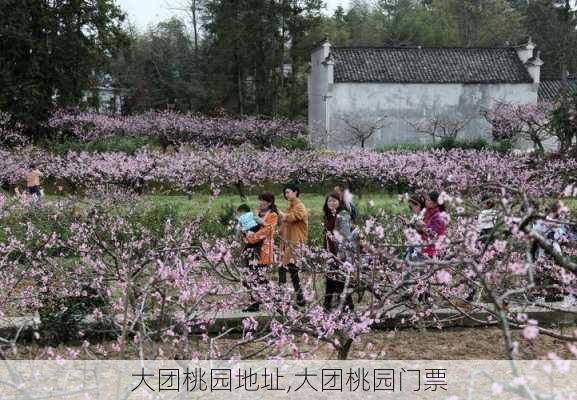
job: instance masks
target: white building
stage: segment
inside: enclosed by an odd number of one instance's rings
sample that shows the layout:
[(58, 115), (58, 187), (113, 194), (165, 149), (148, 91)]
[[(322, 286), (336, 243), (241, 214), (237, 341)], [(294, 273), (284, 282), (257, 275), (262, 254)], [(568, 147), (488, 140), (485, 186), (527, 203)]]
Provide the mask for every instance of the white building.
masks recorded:
[(82, 101), (83, 104), (87, 105), (88, 110), (99, 113), (118, 114), (122, 113), (125, 96), (126, 91), (111, 87), (105, 86), (99, 86), (90, 90), (84, 91)]
[(116, 87), (113, 79), (111, 75), (105, 73), (99, 74), (93, 71), (92, 77), (95, 83), (95, 86), (88, 90), (83, 91), (81, 102), (81, 105), (90, 111), (98, 113), (111, 114), (122, 114), (128, 90)]
[(519, 48), (392, 48), (342, 48), (334, 47), (325, 39), (312, 51), (308, 92), (309, 100), (308, 123), (315, 146), (339, 149), (360, 146), (362, 137), (366, 137), (365, 146), (374, 148), (385, 145), (431, 141), (432, 137), (424, 132), (434, 123), (441, 125), (462, 124), (458, 129), (460, 138), (490, 137), (491, 127), (482, 115), (482, 111), (488, 109), (498, 101), (512, 103), (534, 103), (538, 102), (541, 62), (538, 54), (533, 56), (535, 45), (531, 42)]

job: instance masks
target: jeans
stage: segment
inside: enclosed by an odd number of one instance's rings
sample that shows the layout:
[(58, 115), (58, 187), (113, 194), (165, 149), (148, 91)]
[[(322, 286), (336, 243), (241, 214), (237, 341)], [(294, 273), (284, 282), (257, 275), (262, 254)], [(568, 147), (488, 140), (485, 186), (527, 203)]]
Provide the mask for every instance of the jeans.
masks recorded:
[(28, 187), (28, 190), (31, 195), (35, 195), (38, 198), (42, 197), (41, 196), (40, 186), (31, 186), (33, 187)]

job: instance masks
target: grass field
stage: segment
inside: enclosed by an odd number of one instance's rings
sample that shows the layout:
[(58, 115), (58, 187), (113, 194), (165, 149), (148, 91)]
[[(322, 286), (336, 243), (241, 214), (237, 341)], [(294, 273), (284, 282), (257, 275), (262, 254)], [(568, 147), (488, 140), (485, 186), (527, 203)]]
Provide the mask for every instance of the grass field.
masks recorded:
[[(157, 206), (164, 205), (170, 205), (176, 208), (180, 214), (194, 214), (210, 212), (212, 214), (219, 214), (224, 210), (231, 208), (235, 209), (244, 201), (237, 195), (222, 195), (211, 200), (210, 195), (195, 194), (190, 201), (186, 196), (144, 196), (144, 203)], [(396, 196), (386, 195), (375, 193), (374, 194), (366, 195), (361, 199), (355, 199), (355, 203), (359, 210), (365, 210), (369, 208), (369, 201), (374, 209), (383, 209), (390, 212), (398, 213), (406, 207), (401, 204)], [(322, 214), (322, 210), (326, 196), (319, 194), (303, 194), (301, 198), (313, 218), (320, 218)], [(281, 196), (276, 196), (276, 203), (280, 210), (286, 210), (288, 207), (288, 202)], [(258, 196), (249, 196), (244, 202), (252, 208), (258, 207)]]
[[(223, 194), (213, 197), (205, 193), (194, 193), (190, 199), (186, 196), (180, 195), (143, 195), (137, 207), (141, 209), (164, 207), (170, 207), (180, 220), (187, 220), (200, 215), (213, 217), (217, 218), (224, 215), (233, 216), (236, 209), (240, 204), (245, 203), (254, 209), (259, 205), (257, 195), (250, 195), (243, 201), (238, 194)], [(356, 205), (360, 215), (372, 215), (379, 210), (396, 215), (409, 212), (407, 205), (400, 202), (398, 195), (374, 192), (353, 199)], [(322, 222), (322, 211), (326, 195), (317, 193), (303, 193), (301, 198), (310, 214), (310, 223)], [(577, 212), (577, 199), (562, 199), (573, 215)], [(288, 208), (288, 203), (280, 194), (276, 194), (276, 204), (282, 212)], [(50, 202), (62, 198), (57, 196), (46, 196), (45, 201)], [(541, 210), (545, 213), (545, 207)]]

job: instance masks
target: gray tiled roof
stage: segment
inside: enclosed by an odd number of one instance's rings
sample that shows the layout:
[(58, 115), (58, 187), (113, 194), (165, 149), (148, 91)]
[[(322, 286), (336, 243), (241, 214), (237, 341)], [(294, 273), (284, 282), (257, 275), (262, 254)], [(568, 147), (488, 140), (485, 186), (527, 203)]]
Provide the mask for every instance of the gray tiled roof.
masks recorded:
[(332, 47), (331, 52), (335, 62), (334, 82), (371, 82), (394, 83), (531, 83), (532, 79), (519, 58), (514, 48), (400, 48), (394, 47), (372, 48), (367, 47), (349, 48)]
[[(539, 101), (553, 101), (557, 99), (561, 91), (561, 80), (543, 80), (540, 82), (538, 95), (539, 97)], [(577, 78), (570, 78), (568, 81), (569, 86), (569, 90), (577, 92)]]

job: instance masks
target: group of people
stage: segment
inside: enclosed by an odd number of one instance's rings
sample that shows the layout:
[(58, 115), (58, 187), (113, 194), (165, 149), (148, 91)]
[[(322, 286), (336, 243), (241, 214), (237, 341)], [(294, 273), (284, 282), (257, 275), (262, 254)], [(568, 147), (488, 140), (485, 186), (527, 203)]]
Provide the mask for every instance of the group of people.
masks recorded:
[[(299, 249), (307, 242), (309, 223), (309, 213), (300, 198), (300, 189), (295, 185), (286, 185), (282, 192), (289, 205), (286, 211), (280, 211), (275, 202), (275, 196), (269, 192), (260, 193), (258, 209), (253, 213), (247, 205), (241, 205), (237, 211), (238, 223), (237, 228), (244, 245), (246, 264), (249, 271), (257, 276), (244, 283), (251, 293), (251, 304), (242, 311), (258, 311), (261, 304), (258, 290), (269, 291), (266, 271), (277, 262), (275, 250), (276, 237), (280, 235), (280, 256), (278, 272), (278, 281), (281, 286), (287, 283), (287, 276), (291, 279), (295, 294), (294, 305), (301, 308), (306, 304), (299, 276)], [(332, 255), (325, 276), (324, 307), (328, 312), (337, 306), (345, 311), (354, 309), (353, 294), (353, 283), (346, 281), (344, 271), (357, 263), (356, 258), (363, 249), (357, 224), (358, 213), (347, 186), (340, 185), (326, 196), (323, 209), (324, 245), (326, 251)], [(448, 215), (438, 192), (430, 192), (425, 194), (415, 194), (408, 199), (410, 218), (400, 217), (406, 228), (406, 261), (415, 262), (437, 258), (439, 251), (438, 245), (447, 233)], [(488, 245), (495, 240), (495, 229), (500, 216), (495, 203), (490, 194), (481, 197), (480, 210), (477, 217), (477, 230), (480, 243)], [(545, 236), (555, 241), (562, 235), (566, 235), (566, 228), (552, 221), (560, 218), (558, 205), (541, 225), (534, 228), (538, 231), (542, 230)], [(476, 288), (470, 288), (467, 301), (472, 302), (476, 292)], [(428, 298), (428, 287), (418, 297), (419, 301)], [(408, 273), (404, 273), (404, 279), (408, 279)]]
[[(279, 268), (279, 284), (286, 284), (289, 274), (296, 296), (296, 305), (302, 307), (306, 304), (300, 281), (299, 271), (297, 265), (298, 250), (308, 240), (309, 217), (308, 212), (300, 198), (300, 189), (295, 185), (286, 185), (283, 190), (283, 195), (289, 203), (288, 209), (284, 213), (277, 208), (274, 194), (265, 191), (258, 196), (259, 206), (254, 214), (247, 205), (240, 205), (237, 210), (238, 223), (237, 230), (243, 241), (248, 270), (255, 275), (251, 281), (256, 283), (262, 290), (268, 282), (265, 275), (266, 269), (276, 262), (275, 243), (277, 232), (281, 237), (281, 264)], [(260, 303), (255, 295), (256, 288), (252, 285), (247, 285), (251, 290), (253, 302), (243, 311), (259, 311)]]
[[(237, 208), (237, 231), (243, 243), (243, 249), (248, 270), (257, 276), (249, 280), (252, 285), (244, 284), (250, 289), (252, 302), (244, 311), (257, 311), (261, 307), (257, 290), (267, 290), (268, 282), (265, 272), (273, 265), (279, 264), (278, 281), (280, 285), (286, 285), (289, 276), (295, 293), (295, 306), (305, 307), (305, 299), (301, 284), (298, 265), (300, 249), (307, 243), (309, 226), (309, 213), (300, 198), (301, 191), (296, 184), (288, 184), (283, 189), (283, 196), (290, 204), (284, 212), (277, 208), (274, 194), (265, 191), (259, 195), (259, 206), (254, 213), (246, 203)], [(351, 285), (343, 279), (342, 266), (355, 265), (355, 259), (362, 250), (357, 223), (358, 213), (347, 185), (338, 185), (326, 197), (323, 209), (324, 249), (332, 255), (325, 278), (324, 308), (329, 311), (338, 305), (349, 311), (354, 308)], [(408, 199), (410, 218), (399, 217), (406, 226), (406, 247), (405, 260), (414, 262), (438, 257), (438, 249), (435, 243), (440, 243), (447, 230), (448, 215), (437, 191), (424, 194), (415, 194)], [(550, 240), (557, 251), (561, 252), (560, 243), (577, 240), (574, 230), (558, 221), (563, 220), (564, 207), (558, 202), (547, 210), (547, 218), (534, 222), (533, 230)], [(494, 240), (495, 227), (499, 216), (495, 203), (490, 195), (484, 195), (481, 199), (477, 225), (479, 240), (488, 245)], [(42, 173), (34, 163), (29, 169), (26, 176), (28, 193), (38, 199), (42, 196), (41, 181)], [(543, 254), (536, 244), (531, 252), (534, 261)], [(275, 243), (280, 235), (280, 259), (276, 258)], [(469, 300), (476, 293), (471, 289)]]
[[(251, 293), (251, 305), (242, 311), (257, 311), (260, 307), (258, 290), (267, 290), (268, 283), (265, 272), (275, 263), (275, 241), (277, 233), (280, 237), (280, 265), (278, 271), (278, 280), (280, 285), (287, 283), (287, 275), (290, 275), (296, 297), (294, 301), (296, 307), (304, 307), (305, 300), (300, 282), (298, 263), (299, 250), (307, 241), (309, 222), (309, 213), (300, 198), (300, 189), (295, 185), (286, 185), (283, 190), (283, 195), (290, 205), (285, 212), (278, 210), (273, 193), (266, 192), (259, 194), (259, 208), (253, 213), (245, 203), (237, 208), (237, 230), (243, 242), (248, 271), (257, 275), (250, 279), (252, 284), (245, 284)], [(346, 310), (354, 310), (351, 284), (343, 279), (343, 269), (355, 263), (355, 258), (361, 249), (357, 224), (358, 213), (349, 190), (345, 185), (339, 185), (326, 196), (323, 208), (324, 248), (331, 256), (325, 277), (324, 307), (328, 312), (338, 305)], [(409, 199), (412, 216), (410, 220), (405, 220), (406, 224), (417, 232), (421, 241), (430, 243), (446, 234), (446, 222), (443, 216), (444, 208), (439, 202), (439, 194), (434, 191), (425, 195), (415, 195)], [(416, 244), (408, 247), (407, 258), (415, 261), (425, 257), (436, 257), (437, 250), (433, 244), (422, 246)]]

